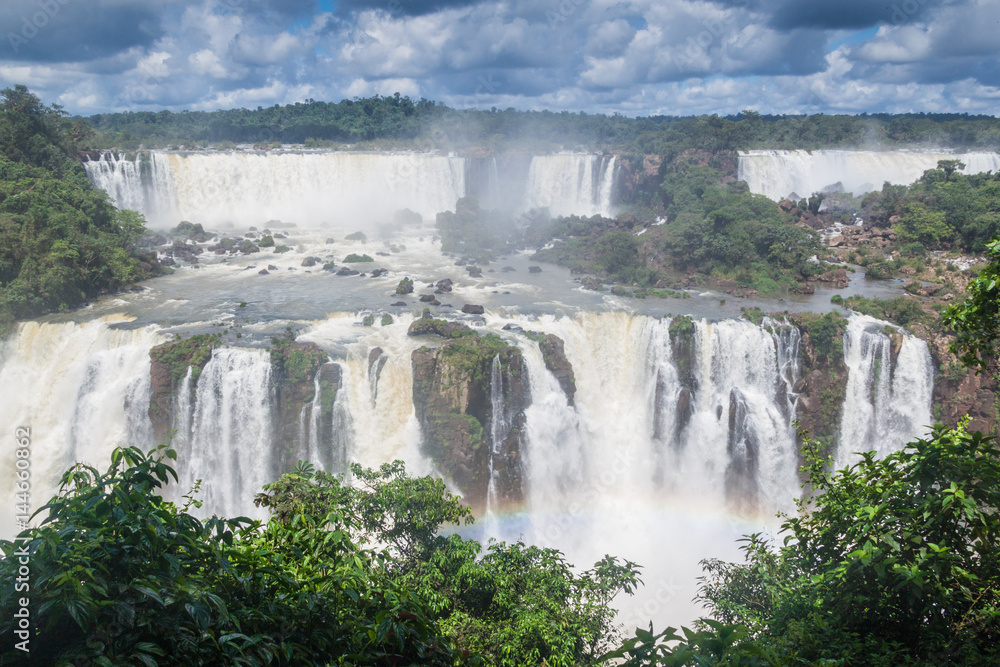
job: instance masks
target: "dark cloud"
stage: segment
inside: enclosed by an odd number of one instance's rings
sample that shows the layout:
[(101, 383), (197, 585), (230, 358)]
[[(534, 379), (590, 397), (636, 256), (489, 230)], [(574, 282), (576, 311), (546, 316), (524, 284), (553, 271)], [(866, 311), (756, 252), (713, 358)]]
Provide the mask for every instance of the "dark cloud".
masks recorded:
[(63, 4), (55, 0), (47, 2), (14, 2), (0, 6), (0, 58), (17, 61), (52, 62), (85, 62), (113, 55), (134, 47), (148, 47), (164, 34), (158, 13), (153, 9), (140, 6), (103, 6), (77, 0)]
[(445, 9), (472, 6), (480, 3), (483, 0), (344, 0), (336, 2), (337, 12), (347, 14), (354, 12), (368, 10), (378, 10), (385, 11), (393, 15), (412, 16), (421, 16)]
[(868, 28), (883, 23), (895, 25), (920, 20), (932, 9), (944, 3), (944, 0), (779, 0), (771, 6), (761, 8), (770, 16), (768, 24), (779, 30), (789, 30), (799, 28), (810, 28), (831, 30)]

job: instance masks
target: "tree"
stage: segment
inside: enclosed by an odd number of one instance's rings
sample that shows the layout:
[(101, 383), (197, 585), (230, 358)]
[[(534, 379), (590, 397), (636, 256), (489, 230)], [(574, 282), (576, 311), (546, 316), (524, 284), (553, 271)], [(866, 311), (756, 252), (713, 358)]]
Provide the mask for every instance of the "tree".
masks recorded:
[(1000, 557), (995, 545), (1000, 538), (1000, 454), (989, 437), (967, 431), (962, 423), (954, 429), (935, 426), (929, 438), (913, 441), (903, 450), (878, 461), (872, 452), (862, 454), (860, 463), (836, 472), (828, 472), (829, 461), (817, 455), (816, 446), (806, 446), (810, 495), (799, 503), (800, 513), (783, 521), (784, 545), (775, 551), (753, 536), (745, 548), (746, 565), (721, 565), (709, 561), (700, 596), (718, 616), (747, 626), (752, 637), (777, 652), (781, 664), (816, 663), (832, 659), (855, 665), (921, 664), (937, 661), (948, 664), (993, 665), (1000, 656)]
[(948, 307), (942, 314), (942, 323), (956, 333), (956, 339), (950, 346), (951, 352), (959, 354), (963, 363), (982, 371), (995, 364), (997, 355), (997, 342), (1000, 338), (1000, 237), (995, 237), (986, 244), (989, 262), (969, 284), (967, 288), (968, 295), (965, 301)]
[(0, 541), (0, 613), (0, 662), (14, 664), (25, 656), (14, 648), (15, 610), (19, 604), (14, 584), (20, 563), (14, 551), (26, 548), (31, 570), (30, 664), (157, 664), (330, 665), (453, 664), (453, 655), (423, 599), (384, 572), (381, 553), (359, 546), (352, 538), (360, 526), (337, 506), (303, 512), (301, 507), (264, 526), (244, 518), (199, 520), (187, 513), (194, 500), (180, 507), (161, 498), (162, 487), (177, 476), (166, 462), (176, 455), (163, 447), (147, 455), (134, 448), (116, 450), (105, 473), (84, 465), (73, 466), (63, 477), (61, 492), (37, 513), (47, 514), (40, 528), (23, 532), (15, 542)]

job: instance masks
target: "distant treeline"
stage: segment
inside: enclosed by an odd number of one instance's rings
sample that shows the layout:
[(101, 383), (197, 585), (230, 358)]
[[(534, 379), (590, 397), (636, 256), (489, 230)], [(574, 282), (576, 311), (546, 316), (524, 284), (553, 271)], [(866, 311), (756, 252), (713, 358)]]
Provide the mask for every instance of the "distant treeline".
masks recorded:
[(330, 103), (311, 100), (290, 105), (202, 112), (127, 112), (95, 115), (86, 119), (96, 132), (89, 139), (90, 148), (189, 147), (224, 144), (267, 144), (292, 143), (320, 146), (357, 143), (365, 147), (496, 149), (529, 146), (535, 149), (580, 147), (673, 157), (687, 149), (726, 150), (760, 148), (876, 147), (882, 145), (934, 145), (958, 148), (995, 148), (1000, 146), (1000, 118), (962, 114), (891, 114), (775, 116), (746, 111), (733, 116), (647, 117), (506, 109), (458, 110), (423, 98), (418, 101), (397, 94)]

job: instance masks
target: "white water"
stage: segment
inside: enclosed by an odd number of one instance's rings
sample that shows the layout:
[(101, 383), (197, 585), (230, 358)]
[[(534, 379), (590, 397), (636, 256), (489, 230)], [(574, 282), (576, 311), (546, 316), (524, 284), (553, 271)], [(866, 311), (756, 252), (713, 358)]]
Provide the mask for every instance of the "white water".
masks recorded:
[[(735, 539), (770, 525), (765, 517), (790, 506), (799, 491), (793, 428), (797, 405), (792, 389), (798, 377), (798, 332), (783, 323), (767, 320), (760, 327), (744, 320), (696, 321), (690, 372), (683, 372), (675, 355), (669, 320), (620, 312), (530, 318), (487, 313), (485, 328), (518, 345), (524, 354), (531, 394), (522, 441), (525, 506), (513, 515), (491, 492), (487, 534), (507, 540), (523, 539), (564, 550), (575, 565), (586, 566), (610, 552), (643, 564), (647, 586), (636, 599), (623, 601), (623, 620), (640, 624), (651, 616), (662, 622), (689, 622), (698, 612), (691, 603), (702, 557), (738, 558)], [(104, 466), (115, 444), (152, 445), (148, 422), (149, 349), (163, 340), (153, 326), (124, 332), (105, 320), (82, 324), (26, 324), (5, 344), (0, 379), (10, 392), (0, 408), (5, 423), (33, 427), (33, 472), (40, 488), (54, 489), (55, 479), (75, 457)], [(264, 516), (250, 504), (255, 492), (278, 475), (278, 449), (291, 444), (275, 442), (269, 356), (261, 348), (217, 348), (196, 381), (189, 374), (177, 392), (175, 445), (181, 482), (172, 497), (177, 498), (202, 478), (203, 513)], [(387, 326), (357, 327), (355, 314), (334, 314), (312, 325), (298, 340), (316, 342), (342, 366), (342, 380), (333, 409), (333, 442), (319, 442), (319, 424), (303, 413), (300, 448), (314, 464), (340, 472), (346, 459), (371, 467), (401, 457), (412, 474), (440, 474), (420, 451), (421, 433), (413, 409), (412, 351), (437, 340), (405, 335), (413, 316), (403, 315)], [(905, 339), (893, 368), (891, 355), (876, 383), (873, 359), (888, 347), (869, 344), (862, 352), (852, 341), (889, 339), (869, 329), (874, 319), (854, 317), (845, 340), (845, 359), (852, 372), (844, 413), (858, 418), (851, 428), (872, 433), (883, 419), (893, 424), (888, 435), (864, 440), (874, 446), (900, 447), (929, 409), (930, 376), (926, 348), (916, 339)], [(501, 330), (506, 323), (561, 336), (576, 376), (576, 395), (572, 406), (532, 340)], [(510, 428), (504, 408), (501, 373), (493, 372), (493, 413), (503, 417), (485, 427), (494, 448)], [(368, 358), (374, 347), (382, 347), (385, 363), (376, 384)], [(864, 404), (870, 384), (879, 384), (879, 397), (866, 412)], [(0, 492), (13, 496), (13, 477), (3, 474)], [(691, 392), (690, 412), (678, 409), (684, 391)], [(14, 470), (8, 447), (5, 471)], [(3, 534), (14, 533), (9, 515)], [(319, 415), (317, 396), (310, 414)]]
[(552, 217), (574, 215), (589, 216), (596, 215), (611, 216), (616, 158), (589, 154), (560, 153), (533, 157), (530, 164), (525, 198), (522, 206), (523, 210), (547, 208)]
[[(128, 321), (121, 318), (105, 318), (81, 324), (57, 324), (26, 322), (19, 326), (16, 334), (0, 344), (0, 422), (8, 432), (3, 436), (10, 439), (0, 450), (0, 495), (6, 508), (14, 500), (14, 428), (23, 426), (31, 429), (30, 442), (31, 506), (33, 511), (45, 504), (56, 491), (61, 474), (75, 462), (84, 462), (102, 469), (106, 466), (115, 447), (150, 440), (150, 427), (147, 413), (149, 401), (149, 349), (162, 340), (155, 327), (127, 330), (112, 325)], [(4, 512), (0, 522), (0, 535), (7, 537), (15, 534), (12, 512)]]
[[(93, 183), (108, 192), (118, 207), (137, 209), (153, 224), (162, 227), (176, 225), (181, 219), (213, 226), (230, 223), (261, 226), (274, 219), (351, 232), (372, 223), (391, 223), (394, 212), (407, 207), (432, 222), (439, 211), (454, 210), (457, 199), (471, 192), (474, 185), (466, 183), (466, 159), (425, 153), (295, 152), (221, 152), (187, 153), (153, 151), (128, 158), (110, 153), (83, 163)], [(503, 200), (496, 161), (490, 160), (483, 182), (476, 184), (484, 207), (514, 206), (519, 212), (547, 206), (552, 215), (611, 215), (616, 158), (589, 154), (556, 154), (532, 157), (519, 206)]]
[(925, 341), (904, 334), (895, 364), (892, 363), (892, 340), (883, 330), (885, 323), (868, 316), (853, 314), (843, 337), (845, 360), (849, 373), (843, 408), (836, 465), (840, 467), (856, 462), (859, 458), (853, 453), (861, 451), (875, 451), (882, 456), (899, 449), (907, 442), (926, 434), (932, 421), (931, 408), (934, 371), (932, 360)]
[(182, 408), (182, 413), (191, 415), (190, 425), (180, 425), (175, 441), (179, 453), (183, 452), (188, 459), (180, 467), (180, 490), (184, 491), (192, 487), (197, 479), (201, 479), (206, 514), (217, 513), (224, 516), (248, 516), (265, 519), (266, 512), (253, 507), (252, 498), (267, 483), (274, 480), (278, 473), (275, 461), (279, 444), (273, 441), (272, 417), (271, 366), (269, 352), (260, 349), (217, 348), (203, 369), (194, 390), (194, 397), (179, 395), (177, 401), (193, 400), (192, 406)]
[(925, 151), (870, 151), (828, 150), (806, 151), (759, 150), (740, 154), (738, 164), (738, 178), (747, 182), (750, 191), (778, 201), (794, 193), (801, 197), (807, 197), (839, 182), (844, 191), (858, 195), (874, 190), (880, 190), (885, 181), (895, 184), (909, 184), (919, 179), (925, 171), (936, 167), (939, 160), (957, 159), (967, 164), (962, 173), (969, 174), (1000, 170), (1000, 155), (994, 152), (956, 153)]

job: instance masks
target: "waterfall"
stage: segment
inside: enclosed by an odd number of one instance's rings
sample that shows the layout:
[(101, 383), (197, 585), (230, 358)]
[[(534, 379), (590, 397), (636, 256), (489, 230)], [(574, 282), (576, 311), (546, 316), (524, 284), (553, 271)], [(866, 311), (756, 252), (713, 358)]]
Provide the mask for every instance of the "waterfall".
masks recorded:
[(277, 452), (273, 445), (271, 373), (270, 356), (266, 350), (231, 348), (216, 348), (201, 373), (195, 386), (189, 442), (184, 444), (190, 458), (180, 469), (180, 490), (186, 492), (198, 478), (202, 480), (203, 514), (229, 516), (246, 515), (265, 519), (266, 512), (252, 508), (252, 498), (267, 483), (273, 480), (277, 473), (275, 462)]
[(893, 364), (893, 340), (884, 331), (889, 324), (868, 316), (852, 314), (843, 337), (845, 363), (848, 369), (848, 379), (843, 407), (836, 466), (841, 467), (858, 461), (854, 452), (875, 451), (880, 457), (897, 450), (910, 440), (925, 435), (932, 421), (931, 410), (934, 371), (932, 359), (925, 342), (907, 334), (897, 333), (899, 348)]
[(747, 182), (751, 192), (764, 195), (777, 201), (794, 193), (800, 197), (807, 197), (829, 186), (840, 184), (843, 190), (858, 195), (874, 190), (880, 190), (885, 181), (895, 184), (909, 184), (919, 179), (925, 171), (936, 167), (939, 160), (956, 159), (967, 164), (963, 173), (969, 174), (1000, 170), (1000, 154), (993, 152), (959, 153), (902, 150), (886, 151), (819, 150), (813, 151), (757, 150), (741, 154), (738, 163), (738, 179)]
[(501, 455), (504, 442), (509, 433), (511, 425), (509, 416), (505, 408), (503, 388), (503, 373), (499, 354), (494, 357), (491, 367), (490, 388), (490, 439), (489, 480), (487, 498), (486, 512), (489, 517), (497, 508), (496, 474), (494, 467), (494, 459)]
[(589, 154), (559, 153), (558, 154), (534, 156), (530, 163), (523, 205), (523, 210), (547, 208), (551, 216), (579, 215), (584, 216), (600, 215), (610, 216), (612, 212), (612, 198), (615, 174), (616, 158)]
[[(31, 429), (31, 507), (38, 510), (56, 492), (61, 475), (73, 462), (82, 461), (100, 468), (106, 466), (115, 447), (133, 445), (144, 447), (152, 440), (147, 412), (149, 403), (149, 349), (162, 340), (156, 327), (126, 329), (127, 318), (109, 317), (80, 324), (27, 322), (20, 324), (14, 334), (0, 344), (0, 382), (5, 396), (0, 403), (0, 422), (11, 430), (23, 426)], [(0, 475), (0, 493), (9, 503), (14, 496), (14, 448), (5, 446), (0, 452), (5, 472)], [(13, 515), (4, 511), (0, 517), (0, 535), (7, 537), (14, 534)]]
[(396, 210), (407, 207), (432, 220), (439, 211), (454, 209), (456, 200), (465, 194), (465, 170), (463, 158), (413, 153), (282, 152), (225, 152), (183, 153), (156, 151), (150, 152), (148, 174), (142, 174), (138, 154), (134, 160), (108, 153), (99, 160), (83, 162), (94, 185), (108, 191), (118, 205), (137, 209), (156, 225), (172, 226), (182, 218), (208, 225), (232, 221), (242, 224), (260, 224), (274, 218), (327, 226), (357, 225), (357, 220), (380, 216), (388, 223)]

